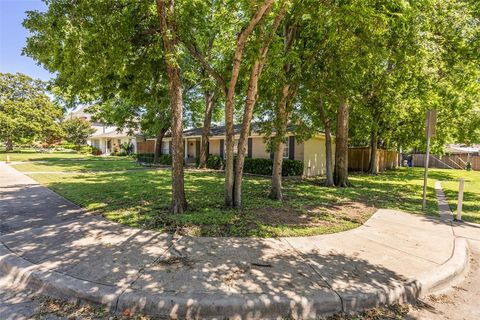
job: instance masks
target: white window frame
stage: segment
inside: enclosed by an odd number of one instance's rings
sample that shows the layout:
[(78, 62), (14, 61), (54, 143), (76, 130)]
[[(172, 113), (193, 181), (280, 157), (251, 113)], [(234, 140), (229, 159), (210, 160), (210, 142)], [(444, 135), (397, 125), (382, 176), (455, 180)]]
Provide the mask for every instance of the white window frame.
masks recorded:
[(283, 158), (285, 159), (289, 159), (289, 136), (287, 139), (287, 143), (284, 143)]
[(170, 154), (170, 149), (169, 147), (170, 141), (162, 141), (161, 152), (163, 154)]

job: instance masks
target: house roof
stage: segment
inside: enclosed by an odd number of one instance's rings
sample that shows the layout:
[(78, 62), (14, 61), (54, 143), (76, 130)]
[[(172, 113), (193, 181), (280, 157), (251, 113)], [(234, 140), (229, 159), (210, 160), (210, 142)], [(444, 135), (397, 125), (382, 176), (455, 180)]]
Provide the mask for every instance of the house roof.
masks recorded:
[(128, 137), (132, 138), (139, 135), (138, 132), (132, 132), (125, 129), (123, 130), (119, 130), (121, 131), (115, 130), (103, 133), (95, 134), (91, 136), (90, 135), (90, 139), (103, 138), (123, 138)]
[(84, 110), (89, 106), (81, 106), (79, 109), (71, 113), (71, 117), (82, 118), (90, 121), (91, 119), (91, 114), (88, 113)]
[[(226, 126), (216, 126), (212, 125), (210, 129), (209, 136), (225, 136), (226, 132)], [(196, 128), (188, 129), (183, 131), (183, 135), (188, 137), (195, 136), (201, 136), (204, 128)], [(252, 133), (260, 133), (260, 125), (257, 123), (252, 123), (250, 131)], [(236, 135), (240, 134), (241, 129), (242, 125), (238, 124), (234, 126), (234, 134)], [(291, 124), (287, 126), (287, 132), (293, 132), (295, 128), (295, 124)]]
[(445, 151), (447, 153), (454, 154), (458, 154), (475, 153), (480, 152), (480, 145), (477, 145), (467, 146), (463, 144), (450, 144), (446, 146)]

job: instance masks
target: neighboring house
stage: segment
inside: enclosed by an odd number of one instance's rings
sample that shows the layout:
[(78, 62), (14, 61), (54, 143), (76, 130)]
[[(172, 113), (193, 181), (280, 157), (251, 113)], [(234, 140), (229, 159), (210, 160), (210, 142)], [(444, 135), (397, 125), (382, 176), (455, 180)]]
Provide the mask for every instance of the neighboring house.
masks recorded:
[[(325, 136), (322, 132), (305, 141), (298, 142), (290, 127), (288, 135), (288, 143), (285, 144), (284, 155), (285, 159), (299, 160), (304, 162), (304, 176), (316, 176), (325, 174)], [(246, 156), (252, 158), (273, 158), (273, 153), (268, 152), (264, 139), (264, 135), (260, 134), (257, 126), (253, 123), (251, 133), (248, 139)], [(201, 139), (203, 127), (184, 130), (185, 158), (187, 163), (193, 163), (200, 154)], [(217, 155), (224, 158), (225, 154), (225, 126), (212, 126), (210, 132), (208, 153), (212, 155)], [(139, 152), (152, 152), (155, 148), (155, 139), (146, 139), (146, 142), (139, 142)], [(163, 139), (162, 148), (162, 153), (166, 154), (170, 153), (170, 147), (171, 139), (168, 135)], [(235, 138), (235, 147), (234, 152), (236, 152), (237, 144), (239, 137), (241, 125), (234, 126)], [(334, 151), (335, 144), (333, 140), (332, 151)]]
[(445, 149), (445, 153), (447, 154), (451, 154), (462, 155), (462, 154), (467, 155), (480, 155), (480, 145), (474, 145), (468, 146), (464, 144), (448, 144)]
[(133, 144), (135, 154), (137, 151), (137, 146), (136, 139), (141, 136), (137, 133), (132, 134), (126, 130), (118, 130), (118, 128), (114, 126), (109, 126), (99, 122), (92, 121), (91, 115), (85, 111), (86, 105), (70, 115), (70, 116), (84, 119), (90, 121), (91, 125), (95, 129), (95, 133), (90, 136), (87, 140), (87, 144), (100, 150), (102, 154), (107, 155), (115, 153), (120, 151), (120, 146), (122, 143), (129, 142)]

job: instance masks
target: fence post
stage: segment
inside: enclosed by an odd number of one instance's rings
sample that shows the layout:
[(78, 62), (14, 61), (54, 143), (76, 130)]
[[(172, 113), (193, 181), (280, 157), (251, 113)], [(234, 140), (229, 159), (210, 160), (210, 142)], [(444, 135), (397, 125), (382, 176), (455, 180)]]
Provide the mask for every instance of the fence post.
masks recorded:
[(455, 220), (456, 221), (461, 222), (462, 220), (462, 211), (463, 201), (464, 183), (464, 179), (462, 178), (460, 178), (459, 187), (458, 199), (457, 208), (457, 216)]

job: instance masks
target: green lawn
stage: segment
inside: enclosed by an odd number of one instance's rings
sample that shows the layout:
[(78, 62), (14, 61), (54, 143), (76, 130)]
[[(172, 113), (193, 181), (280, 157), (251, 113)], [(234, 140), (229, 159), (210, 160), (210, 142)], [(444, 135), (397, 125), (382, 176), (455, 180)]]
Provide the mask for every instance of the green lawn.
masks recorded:
[(24, 172), (55, 172), (66, 171), (70, 172), (75, 171), (83, 172), (94, 171), (112, 171), (144, 168), (130, 158), (124, 157), (96, 157), (90, 156), (82, 158), (60, 159), (55, 158), (39, 160), (28, 162), (15, 164), (11, 165), (18, 170)]
[(450, 178), (448, 181), (442, 182), (442, 186), (451, 208), (456, 215), (459, 184), (458, 179), (463, 178), (465, 179), (464, 192), (464, 200), (462, 208), (463, 210), (462, 220), (470, 222), (480, 223), (480, 172), (475, 171), (448, 170)]
[(81, 159), (93, 156), (78, 153), (73, 151), (70, 152), (66, 151), (40, 152), (30, 149), (26, 149), (21, 151), (9, 152), (0, 151), (0, 161), (6, 161), (8, 156), (10, 157), (10, 161), (24, 161), (49, 160), (54, 161), (54, 160), (77, 159)]
[[(132, 226), (177, 232), (194, 235), (225, 236), (297, 236), (330, 233), (351, 229), (360, 225), (373, 214), (376, 208), (392, 208), (421, 214), (422, 170), (418, 168), (404, 168), (374, 176), (362, 174), (352, 174), (350, 179), (354, 186), (346, 189), (326, 188), (321, 185), (321, 180), (313, 179), (304, 181), (289, 179), (284, 181), (285, 201), (280, 203), (267, 198), (270, 182), (267, 178), (247, 176), (244, 181), (244, 208), (240, 211), (224, 209), (223, 204), (223, 174), (210, 172), (186, 171), (185, 186), (190, 209), (186, 214), (174, 215), (169, 213), (171, 190), (171, 172), (167, 170), (144, 170), (101, 172), (74, 172), (88, 170), (118, 170), (138, 167), (134, 162), (124, 158), (96, 158), (83, 160), (56, 160), (14, 165), (21, 171), (30, 172), (33, 178), (74, 202), (90, 210), (99, 212), (109, 219)], [(456, 171), (442, 170), (431, 170), (428, 193), (427, 215), (438, 215), (434, 189), (435, 179), (446, 180), (455, 178)], [(46, 171), (65, 171), (51, 174), (33, 173)]]

